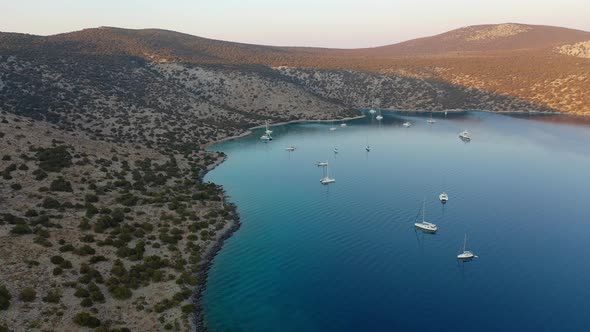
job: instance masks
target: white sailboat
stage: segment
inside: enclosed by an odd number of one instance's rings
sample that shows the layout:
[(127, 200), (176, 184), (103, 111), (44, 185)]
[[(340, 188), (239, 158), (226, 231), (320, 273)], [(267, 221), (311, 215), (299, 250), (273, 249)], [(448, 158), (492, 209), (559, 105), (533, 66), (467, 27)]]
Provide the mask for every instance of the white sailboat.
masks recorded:
[(376, 116), (376, 120), (381, 121), (383, 118), (382, 114), (381, 116), (381, 111), (378, 112), (380, 113)]
[(371, 148), (368, 144), (365, 148), (367, 152), (370, 152), (371, 150)]
[(408, 121), (407, 121), (403, 123), (402, 126), (407, 128), (411, 126), (411, 123)]
[(371, 114), (375, 114), (376, 112), (376, 110), (372, 109), (370, 109), (369, 112)]
[(341, 125), (340, 123), (340, 127), (345, 128), (343, 127), (347, 127), (347, 124), (346, 123), (342, 123)]
[(324, 185), (325, 185), (336, 182), (335, 181), (335, 179), (330, 177), (329, 174), (329, 167), (327, 163), (326, 164), (326, 176), (320, 179), (320, 183)]
[(271, 135), (269, 134), (264, 134), (259, 138), (262, 140), (267, 141), (271, 141), (273, 139)]
[(274, 131), (270, 130), (269, 131), (268, 120), (265, 120), (265, 134), (268, 135), (272, 134), (273, 132)]
[(470, 141), (471, 139), (471, 134), (466, 130), (465, 130), (459, 134), (459, 136), (462, 140), (466, 141)]
[(431, 124), (436, 123), (436, 120), (433, 119), (433, 115), (431, 111), (431, 116), (427, 121), (427, 123)]
[(335, 154), (338, 154), (339, 151), (338, 148), (334, 148), (334, 150), (333, 150)]
[(287, 151), (295, 151), (296, 149), (296, 147), (294, 146), (290, 146), (284, 149)]
[(422, 211), (423, 213), (423, 217), (422, 222), (415, 222), (415, 227), (420, 229), (426, 232), (433, 233), (435, 233), (438, 229), (436, 225), (425, 220), (425, 201), (424, 199)]
[(449, 200), (449, 198), (446, 192), (444, 192), (439, 195), (439, 199), (443, 205), (444, 204)]
[(457, 258), (461, 260), (468, 260), (473, 258), (477, 258), (479, 256), (474, 255), (472, 251), (467, 251), (466, 248), (466, 243), (467, 235), (465, 234), (464, 240), (463, 253), (458, 255)]
[(324, 167), (328, 166), (328, 162), (318, 162), (320, 161), (316, 162), (316, 166), (320, 167)]

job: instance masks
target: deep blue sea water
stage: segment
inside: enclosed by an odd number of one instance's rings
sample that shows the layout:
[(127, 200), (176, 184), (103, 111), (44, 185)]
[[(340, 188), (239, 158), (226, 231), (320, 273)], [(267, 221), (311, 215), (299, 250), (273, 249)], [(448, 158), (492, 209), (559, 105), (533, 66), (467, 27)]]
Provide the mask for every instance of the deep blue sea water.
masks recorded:
[[(223, 185), (241, 215), (242, 227), (227, 241), (212, 265), (204, 297), (206, 325), (213, 331), (590, 331), (590, 126), (551, 122), (551, 117), (525, 119), (488, 113), (471, 112), (447, 117), (435, 117), (437, 123), (428, 125), (426, 116), (387, 114), (381, 123), (371, 118), (349, 121), (348, 127), (329, 132), (330, 124), (296, 124), (273, 128), (275, 140), (267, 144), (260, 141), (261, 130), (243, 139), (222, 143), (212, 148), (229, 154), (227, 161), (206, 176), (206, 180)], [(423, 234), (412, 225), (424, 198), (426, 202), (426, 219), (439, 225), (438, 234)], [(323, 171), (313, 163), (328, 160), (336, 183), (324, 187), (319, 182)], [(458, 262), (456, 258), (468, 233), (468, 247), (480, 257), (470, 262)], [(466, 128), (474, 135), (470, 143), (461, 142), (457, 133)], [(449, 194), (450, 201), (444, 206), (437, 199), (442, 190)], [(407, 119), (414, 124), (408, 129), (400, 125)], [(291, 144), (298, 148), (293, 153), (283, 150)], [(364, 148), (368, 141), (373, 150), (367, 154)], [(332, 152), (335, 146), (341, 151), (337, 156)]]

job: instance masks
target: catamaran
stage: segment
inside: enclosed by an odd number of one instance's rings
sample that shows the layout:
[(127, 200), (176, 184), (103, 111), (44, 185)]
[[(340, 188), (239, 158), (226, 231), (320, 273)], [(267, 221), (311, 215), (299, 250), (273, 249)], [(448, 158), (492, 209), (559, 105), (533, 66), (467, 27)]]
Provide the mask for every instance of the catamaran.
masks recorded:
[(462, 140), (466, 141), (470, 141), (471, 139), (471, 134), (466, 130), (465, 130), (459, 134), (459, 136)]
[(445, 193), (447, 192), (444, 192), (439, 195), (439, 200), (443, 203), (441, 204), (445, 204), (448, 200), (449, 198), (447, 194)]
[(326, 176), (320, 179), (320, 183), (324, 185), (325, 185), (336, 182), (335, 181), (335, 179), (330, 177), (329, 174), (329, 168), (327, 164), (326, 165)]
[(461, 260), (468, 260), (473, 258), (477, 258), (479, 256), (474, 255), (472, 251), (467, 251), (466, 248), (466, 243), (467, 235), (465, 234), (464, 240), (463, 253), (458, 255), (457, 258)]
[(425, 201), (424, 199), (422, 211), (423, 213), (423, 218), (422, 222), (415, 222), (415, 227), (420, 229), (426, 232), (433, 233), (435, 233), (438, 229), (436, 225), (425, 220)]

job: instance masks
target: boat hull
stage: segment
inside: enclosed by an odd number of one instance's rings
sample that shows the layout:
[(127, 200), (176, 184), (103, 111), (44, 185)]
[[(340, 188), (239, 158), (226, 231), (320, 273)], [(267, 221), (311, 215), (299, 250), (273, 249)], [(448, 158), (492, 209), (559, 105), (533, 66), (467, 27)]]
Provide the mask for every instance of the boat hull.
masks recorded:
[(438, 228), (435, 226), (433, 226), (421, 223), (414, 223), (415, 227), (425, 232), (431, 233), (435, 233), (436, 232)]

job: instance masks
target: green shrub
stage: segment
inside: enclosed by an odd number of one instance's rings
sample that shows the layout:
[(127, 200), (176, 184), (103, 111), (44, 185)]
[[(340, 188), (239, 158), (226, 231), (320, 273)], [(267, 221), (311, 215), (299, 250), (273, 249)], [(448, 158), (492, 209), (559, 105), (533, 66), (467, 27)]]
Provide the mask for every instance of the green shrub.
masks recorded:
[(57, 256), (52, 256), (50, 259), (51, 263), (56, 264), (54, 265), (59, 265), (65, 261), (65, 259), (63, 257), (59, 256), (55, 255)]
[(65, 180), (63, 177), (59, 177), (50, 183), (50, 190), (52, 191), (65, 192), (72, 192), (73, 190), (70, 182)]
[(48, 209), (58, 209), (61, 205), (58, 201), (50, 197), (46, 197), (43, 201), (42, 203), (42, 207)]
[(67, 150), (67, 146), (58, 146), (53, 148), (41, 149), (37, 152), (37, 157), (39, 161), (39, 167), (47, 172), (60, 172), (64, 168), (71, 166), (71, 162), (72, 156)]
[(18, 223), (20, 224), (17, 224), (12, 228), (10, 232), (13, 234), (20, 235), (27, 234), (31, 234), (32, 232), (31, 228), (27, 225), (23, 223)]
[(95, 253), (95, 249), (94, 249), (88, 245), (83, 245), (83, 246), (75, 250), (74, 249), (74, 253), (81, 256), (94, 255)]
[(84, 307), (89, 307), (93, 306), (93, 301), (89, 298), (84, 298), (81, 302), (81, 306)]
[(59, 249), (60, 252), (67, 252), (72, 251), (74, 250), (74, 246), (71, 244), (66, 244), (62, 246)]
[(93, 194), (86, 194), (85, 197), (85, 201), (88, 203), (95, 203), (99, 201), (99, 199), (97, 195)]
[(196, 309), (195, 308), (194, 304), (186, 304), (181, 307), (182, 312), (187, 314), (191, 314), (195, 312)]
[(57, 276), (62, 274), (63, 273), (63, 269), (59, 267), (55, 267), (52, 272), (54, 276)]
[(98, 327), (101, 325), (101, 321), (97, 318), (93, 316), (86, 312), (83, 312), (76, 314), (73, 320), (77, 325), (85, 327), (94, 328)]
[(49, 303), (59, 303), (61, 298), (61, 292), (59, 289), (49, 290), (46, 296), (42, 298), (43, 301)]
[(19, 299), (24, 302), (31, 302), (35, 300), (36, 298), (36, 293), (35, 289), (31, 288), (25, 288), (23, 289), (22, 289), (19, 295)]

